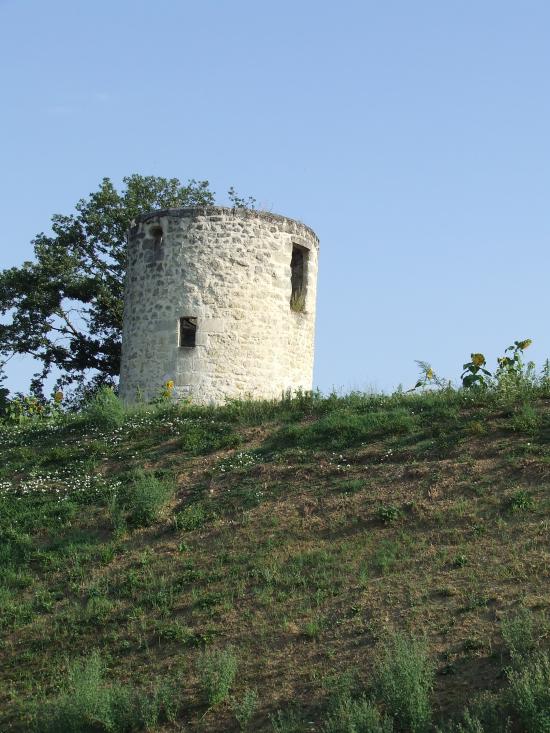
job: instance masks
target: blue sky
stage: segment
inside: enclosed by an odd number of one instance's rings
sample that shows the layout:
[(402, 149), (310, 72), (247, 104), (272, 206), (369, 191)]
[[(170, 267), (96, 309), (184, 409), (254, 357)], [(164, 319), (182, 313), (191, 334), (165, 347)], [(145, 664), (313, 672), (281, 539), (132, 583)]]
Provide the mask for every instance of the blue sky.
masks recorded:
[[(389, 389), (415, 384), (417, 359), (429, 360), (441, 375), (455, 379), (471, 351), (484, 351), (490, 363), (515, 339), (533, 338), (530, 356), (539, 364), (550, 354), (549, 330), (550, 216), (550, 3), (543, 1), (480, 0), (293, 2), (137, 0), (96, 0), (92, 3), (63, 0), (0, 0), (2, 113), (0, 117), (0, 209), (2, 216), (0, 267), (13, 266), (32, 256), (31, 238), (48, 227), (52, 213), (69, 213), (78, 199), (96, 189), (104, 175), (118, 183), (129, 173), (208, 179), (222, 204), (229, 186), (256, 198), (261, 207), (307, 222), (321, 237), (315, 380), (320, 389)], [(33, 369), (27, 360), (10, 362), (8, 387), (23, 390)]]

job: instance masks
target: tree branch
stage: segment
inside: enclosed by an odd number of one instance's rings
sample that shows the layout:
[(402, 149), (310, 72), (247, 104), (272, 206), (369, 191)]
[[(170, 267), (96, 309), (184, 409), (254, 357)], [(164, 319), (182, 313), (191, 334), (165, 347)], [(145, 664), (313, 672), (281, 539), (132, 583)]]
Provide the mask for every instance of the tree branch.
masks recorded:
[[(66, 324), (71, 333), (78, 339), (82, 339), (83, 335), (81, 332), (77, 331), (69, 319), (67, 314), (60, 306), (56, 311), (57, 315), (59, 315)], [(59, 331), (60, 330), (53, 327), (51, 327), (55, 330)]]

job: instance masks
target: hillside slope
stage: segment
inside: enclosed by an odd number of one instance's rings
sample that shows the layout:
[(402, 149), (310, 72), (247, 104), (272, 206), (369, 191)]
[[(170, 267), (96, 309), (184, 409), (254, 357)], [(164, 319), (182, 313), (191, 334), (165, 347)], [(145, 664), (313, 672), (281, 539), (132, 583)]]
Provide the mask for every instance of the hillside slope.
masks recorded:
[[(450, 391), (420, 395), (322, 397), (305, 395), (278, 403), (237, 403), (218, 409), (161, 405), (124, 414), (115, 400), (106, 400), (80, 415), (0, 428), (0, 681), (0, 730), (11, 731), (195, 730), (316, 731), (462, 730), (475, 732), (502, 730), (509, 715), (513, 730), (550, 731), (544, 649), (548, 648), (550, 475), (550, 398), (540, 389), (509, 398), (492, 392)], [(407, 704), (421, 706), (422, 691), (415, 687), (425, 670), (430, 710), (407, 713), (383, 680), (384, 669), (406, 689)], [(513, 690), (528, 665), (534, 665), (531, 714)], [(475, 723), (450, 723), (482, 692)]]

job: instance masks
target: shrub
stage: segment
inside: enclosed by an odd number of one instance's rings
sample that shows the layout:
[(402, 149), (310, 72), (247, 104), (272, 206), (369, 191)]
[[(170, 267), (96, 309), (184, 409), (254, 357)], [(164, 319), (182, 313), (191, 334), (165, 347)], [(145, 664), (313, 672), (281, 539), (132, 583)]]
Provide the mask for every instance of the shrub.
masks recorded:
[(122, 697), (120, 690), (104, 686), (104, 664), (96, 651), (86, 660), (74, 662), (67, 671), (67, 691), (45, 706), (39, 714), (37, 722), (37, 730), (49, 733), (86, 733), (96, 731), (111, 731), (115, 725), (115, 698), (117, 698), (117, 706), (120, 712)]
[(147, 693), (127, 685), (106, 682), (104, 664), (98, 652), (94, 651), (88, 658), (74, 662), (69, 666), (64, 686), (65, 691), (45, 704), (41, 700), (37, 703), (34, 718), (34, 726), (37, 733), (126, 733), (130, 731), (149, 729), (161, 722), (175, 720), (180, 708), (177, 686), (172, 679), (164, 680), (157, 684)]
[(274, 733), (304, 733), (311, 730), (311, 726), (307, 724), (301, 711), (297, 709), (292, 708), (285, 710), (278, 710), (275, 714), (270, 716), (270, 722)]
[(137, 527), (150, 526), (158, 517), (161, 510), (173, 493), (173, 488), (164, 481), (157, 478), (154, 474), (140, 470), (135, 472), (133, 480), (124, 493), (124, 505), (128, 512), (128, 522), (132, 525)]
[(206, 522), (208, 518), (207, 513), (204, 507), (199, 501), (186, 507), (175, 515), (174, 520), (176, 528), (190, 531), (202, 527)]
[(186, 421), (181, 434), (181, 448), (193, 455), (201, 455), (211, 453), (217, 450), (224, 448), (236, 447), (241, 441), (241, 437), (235, 432), (231, 423), (202, 420), (204, 421), (194, 420), (196, 421)]
[(386, 716), (382, 716), (373, 703), (364, 697), (354, 699), (348, 696), (343, 696), (329, 714), (322, 728), (323, 733), (393, 733), (393, 722)]
[(509, 614), (502, 620), (501, 631), (505, 644), (513, 661), (520, 661), (526, 657), (535, 649), (536, 645), (534, 630), (534, 622), (532, 613), (528, 608), (523, 608), (513, 614)]
[(98, 653), (94, 651), (88, 659), (75, 662), (68, 669), (66, 682), (67, 691), (45, 705), (40, 704), (36, 718), (36, 729), (41, 733), (96, 733), (106, 731), (124, 731), (134, 722), (131, 697), (129, 688), (115, 685), (107, 686), (104, 681), (104, 665)]
[(402, 512), (399, 508), (392, 505), (381, 505), (377, 510), (377, 515), (379, 520), (384, 524), (390, 524), (396, 522), (402, 516)]
[(509, 679), (509, 689), (507, 693), (507, 699), (513, 714), (518, 718), (522, 725), (525, 733), (550, 733), (550, 656), (547, 652), (534, 657), (522, 669), (510, 671), (508, 675)]
[(373, 688), (376, 695), (384, 705), (384, 709), (393, 717), (399, 729), (416, 733), (420, 733), (428, 729), (431, 717), (430, 695), (433, 685), (434, 671), (424, 644), (397, 633), (385, 643), (376, 658), (373, 673)]
[(82, 413), (82, 417), (87, 424), (98, 428), (102, 430), (112, 430), (122, 425), (125, 417), (125, 410), (122, 403), (111, 388), (105, 387), (98, 391), (90, 401), (86, 405)]
[(541, 427), (541, 418), (530, 404), (523, 404), (519, 410), (514, 413), (511, 420), (510, 426), (512, 430), (530, 435), (536, 432)]
[(255, 689), (246, 689), (241, 700), (234, 699), (232, 703), (233, 712), (239, 724), (240, 730), (242, 731), (246, 730), (255, 712), (258, 701), (258, 695)]
[(204, 702), (211, 708), (225, 700), (228, 696), (236, 675), (238, 662), (231, 646), (223, 650), (208, 649), (203, 652), (197, 661), (197, 669)]
[(443, 728), (437, 728), (438, 733), (510, 733), (511, 723), (503, 708), (501, 695), (485, 692), (478, 696), (456, 721), (450, 723)]

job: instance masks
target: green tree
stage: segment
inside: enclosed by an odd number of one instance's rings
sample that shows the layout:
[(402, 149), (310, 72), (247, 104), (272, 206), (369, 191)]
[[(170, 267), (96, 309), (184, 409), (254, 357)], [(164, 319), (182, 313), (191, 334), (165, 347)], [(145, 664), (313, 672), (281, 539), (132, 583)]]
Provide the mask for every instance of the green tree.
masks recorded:
[(169, 179), (135, 174), (123, 179), (123, 187), (119, 192), (109, 178), (104, 178), (97, 191), (77, 202), (74, 214), (52, 216), (52, 234), (39, 233), (33, 241), (35, 260), (0, 272), (0, 364), (15, 354), (29, 354), (42, 364), (32, 382), (30, 387), (35, 394), (41, 394), (44, 381), (54, 367), (61, 371), (60, 384), (108, 383), (119, 373), (123, 303), (123, 283), (125, 267), (127, 230), (135, 217), (150, 210), (195, 205), (209, 205), (215, 202), (208, 181), (189, 180), (185, 186), (176, 178)]
[(6, 378), (3, 368), (4, 364), (0, 362), (0, 415), (1, 417), (8, 405), (9, 390), (3, 385)]

